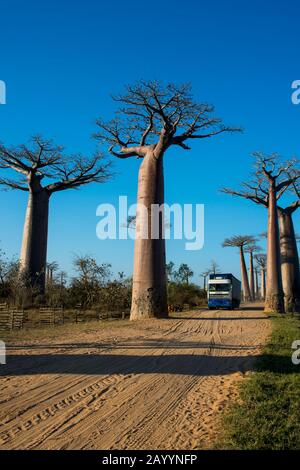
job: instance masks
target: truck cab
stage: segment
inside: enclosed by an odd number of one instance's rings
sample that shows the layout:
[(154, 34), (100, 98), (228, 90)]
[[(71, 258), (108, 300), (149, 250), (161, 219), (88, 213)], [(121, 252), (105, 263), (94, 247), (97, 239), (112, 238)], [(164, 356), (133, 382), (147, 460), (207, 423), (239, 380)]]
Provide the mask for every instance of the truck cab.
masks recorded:
[(223, 308), (232, 309), (240, 307), (241, 293), (241, 282), (237, 279), (230, 273), (224, 274), (210, 274), (208, 282), (208, 309)]

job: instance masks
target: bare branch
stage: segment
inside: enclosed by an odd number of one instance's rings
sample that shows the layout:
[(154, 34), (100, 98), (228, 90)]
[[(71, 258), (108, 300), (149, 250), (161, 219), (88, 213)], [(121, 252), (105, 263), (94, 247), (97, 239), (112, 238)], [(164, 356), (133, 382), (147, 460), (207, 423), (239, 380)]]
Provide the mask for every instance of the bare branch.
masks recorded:
[[(212, 116), (213, 107), (204, 103), (196, 103), (192, 97), (190, 85), (186, 84), (178, 86), (171, 84), (164, 87), (156, 82), (139, 81), (135, 86), (127, 86), (124, 94), (113, 97), (114, 101), (122, 104), (117, 113), (118, 118), (106, 123), (101, 120), (96, 121), (99, 131), (93, 136), (102, 143), (108, 143), (112, 154), (122, 159), (125, 152), (129, 156), (144, 157), (150, 145), (157, 156), (159, 156), (172, 145), (177, 145), (187, 151), (190, 147), (184, 142), (189, 139), (200, 139), (212, 137), (222, 133), (240, 131), (240, 129), (223, 125), (220, 119)], [(117, 145), (121, 148), (116, 152), (111, 150)]]

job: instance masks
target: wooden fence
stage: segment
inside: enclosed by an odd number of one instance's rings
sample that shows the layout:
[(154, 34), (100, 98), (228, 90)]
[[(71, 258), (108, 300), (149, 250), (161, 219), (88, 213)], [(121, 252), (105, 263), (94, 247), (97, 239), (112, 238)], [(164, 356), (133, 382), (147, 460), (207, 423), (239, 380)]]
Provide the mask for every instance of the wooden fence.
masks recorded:
[(64, 309), (61, 307), (57, 308), (51, 307), (41, 307), (39, 310), (39, 324), (42, 326), (49, 326), (57, 324), (63, 324), (64, 322)]
[(5, 304), (0, 304), (0, 330), (5, 331), (9, 331), (17, 329), (21, 329), (23, 328), (24, 318), (24, 312), (23, 310), (11, 309)]

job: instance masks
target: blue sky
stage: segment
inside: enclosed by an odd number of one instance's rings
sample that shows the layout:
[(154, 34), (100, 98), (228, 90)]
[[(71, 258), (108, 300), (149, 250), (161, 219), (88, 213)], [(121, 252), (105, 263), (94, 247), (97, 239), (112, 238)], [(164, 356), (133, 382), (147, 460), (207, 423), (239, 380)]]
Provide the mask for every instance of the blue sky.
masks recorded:
[[(238, 257), (234, 250), (220, 248), (223, 239), (234, 234), (259, 234), (266, 228), (266, 210), (248, 202), (219, 194), (218, 189), (223, 186), (236, 186), (249, 175), (251, 163), (250, 153), (258, 149), (268, 153), (276, 151), (287, 157), (299, 154), (299, 131), (300, 107), (291, 104), (291, 82), (300, 78), (299, 63), (299, 1), (262, 1), (242, 2), (237, 0), (205, 2), (200, 0), (140, 2), (136, 0), (103, 2), (94, 0), (60, 1), (9, 0), (1, 2), (1, 49), (0, 78), (7, 84), (7, 104), (0, 107), (0, 140), (11, 145), (24, 142), (33, 134), (40, 133), (64, 145), (69, 152), (92, 152), (96, 144), (91, 138), (97, 117), (112, 118), (115, 108), (109, 94), (122, 91), (123, 86), (141, 78), (177, 82), (191, 82), (196, 100), (215, 104), (217, 115), (223, 118), (225, 123), (242, 126), (245, 130), (241, 135), (225, 135), (209, 140), (194, 143), (190, 153), (174, 147), (165, 157), (166, 203), (205, 203), (205, 247), (199, 252), (184, 251), (184, 241), (170, 241), (167, 245), (167, 257), (176, 263), (187, 262), (195, 272), (195, 282), (199, 281), (198, 274), (208, 266), (213, 257), (226, 272), (230, 271), (239, 276)], [(93, 254), (101, 262), (111, 262), (114, 272), (123, 271), (130, 274), (132, 270), (133, 241), (101, 241), (96, 238), (96, 206), (101, 203), (115, 203), (119, 195), (128, 195), (130, 203), (136, 199), (138, 160), (115, 161), (116, 177), (105, 185), (95, 185), (79, 190), (56, 194), (51, 201), (48, 260), (58, 260), (63, 269), (70, 271), (73, 254)], [(27, 194), (15, 192), (0, 192), (1, 247), (10, 255), (19, 253)], [(296, 230), (300, 231), (299, 214), (295, 213)]]

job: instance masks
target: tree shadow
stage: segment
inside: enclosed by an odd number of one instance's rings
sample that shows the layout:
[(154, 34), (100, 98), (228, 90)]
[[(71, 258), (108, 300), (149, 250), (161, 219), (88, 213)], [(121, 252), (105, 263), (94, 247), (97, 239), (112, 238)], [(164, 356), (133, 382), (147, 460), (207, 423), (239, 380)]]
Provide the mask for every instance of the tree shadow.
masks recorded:
[(277, 355), (273, 354), (263, 354), (258, 357), (254, 368), (256, 372), (271, 372), (277, 374), (291, 374), (300, 373), (300, 369), (299, 365), (293, 364), (290, 356)]
[(59, 349), (69, 350), (78, 349), (115, 349), (131, 349), (135, 350), (142, 349), (189, 349), (236, 350), (234, 351), (256, 349), (261, 345), (241, 345), (193, 341), (179, 341), (159, 339), (148, 339), (146, 338), (141, 341), (131, 340), (112, 342), (87, 342), (39, 344), (24, 344), (15, 346), (11, 345), (7, 346), (7, 351), (28, 350)]
[(233, 317), (200, 317), (202, 316), (196, 317), (182, 317), (178, 316), (174, 317), (174, 316), (169, 319), (176, 320), (186, 320), (207, 321), (217, 320), (226, 321), (230, 321), (251, 320), (265, 320), (269, 318), (269, 315), (264, 315), (266, 316), (252, 317), (247, 316), (243, 317), (239, 316)]
[(253, 369), (253, 365), (257, 356), (221, 356), (186, 354), (170, 355), (154, 355), (142, 356), (136, 355), (98, 354), (76, 354), (72, 355), (60, 354), (43, 354), (39, 355), (8, 355), (7, 360), (7, 365), (1, 367), (0, 372), (0, 376), (14, 376), (56, 374), (104, 375), (121, 374), (171, 374), (201, 376), (221, 375), (230, 374), (238, 371), (243, 373)]

